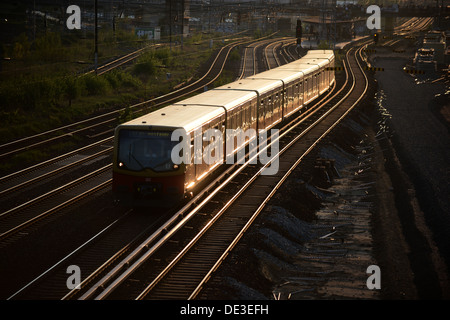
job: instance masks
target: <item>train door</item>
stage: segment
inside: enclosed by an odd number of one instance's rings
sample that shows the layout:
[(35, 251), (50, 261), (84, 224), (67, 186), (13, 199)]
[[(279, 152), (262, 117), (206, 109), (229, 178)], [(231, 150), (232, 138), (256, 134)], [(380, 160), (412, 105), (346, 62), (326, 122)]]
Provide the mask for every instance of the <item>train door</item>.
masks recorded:
[(242, 107), (243, 112), (242, 117), (242, 130), (245, 131), (249, 129), (250, 125), (250, 116), (251, 118), (250, 111), (250, 104), (249, 102), (245, 102)]
[(299, 96), (298, 107), (302, 107), (304, 103), (304, 85), (303, 81), (300, 81), (299, 86)]
[(294, 84), (292, 83), (288, 85), (287, 91), (287, 95), (286, 99), (288, 100), (287, 109), (287, 110), (286, 114), (290, 114), (292, 111), (294, 107)]
[(213, 120), (208, 124), (207, 129), (210, 130), (210, 136), (207, 136), (207, 139), (204, 138), (204, 160), (206, 161), (207, 171), (209, 171), (219, 163), (221, 163), (223, 159), (222, 150), (223, 152), (223, 135), (224, 131), (222, 125), (223, 121), (221, 117), (220, 117)]
[(264, 129), (265, 127), (265, 97), (261, 97), (258, 108), (258, 129)]
[(319, 91), (319, 95), (322, 92), (323, 88), (323, 71), (321, 71), (323, 70), (319, 71), (318, 75), (319, 87), (318, 85)]
[(281, 90), (280, 90), (275, 93), (274, 104), (275, 111), (274, 113), (275, 121), (277, 122), (281, 120), (282, 114), (281, 109), (282, 105)]
[(282, 92), (283, 96), (283, 107), (282, 105), (283, 111), (283, 115), (286, 116), (289, 112), (289, 100), (287, 94), (287, 93), (289, 86), (287, 85), (283, 90)]
[(293, 102), (292, 111), (296, 109), (298, 107), (300, 91), (299, 93), (299, 83), (295, 83), (292, 88), (292, 94)]
[(199, 129), (194, 130), (194, 138), (193, 149), (192, 147), (191, 153), (193, 156), (193, 162), (195, 165), (195, 176), (196, 180), (199, 180), (205, 172), (206, 168), (205, 164), (203, 160), (203, 153), (205, 146), (205, 144), (203, 140), (203, 127), (197, 128)]
[(186, 165), (185, 176), (185, 186), (189, 186), (195, 183), (196, 176), (195, 174), (194, 155), (194, 140), (193, 133), (188, 133), (187, 136), (190, 137), (189, 148), (190, 146), (190, 159), (188, 159), (188, 163), (184, 164)]
[(272, 92), (270, 92), (266, 100), (266, 111), (265, 124), (265, 128), (269, 127), (273, 122), (273, 99)]
[(258, 104), (257, 99), (253, 99), (252, 101), (251, 99), (250, 106), (251, 124), (251, 128), (253, 128), (256, 132), (257, 128), (257, 110)]
[(306, 78), (304, 82), (305, 86), (304, 87), (304, 98), (305, 102), (308, 102), (310, 94), (309, 89), (309, 85), (308, 78)]
[[(227, 133), (225, 136), (225, 155), (228, 160), (232, 155), (236, 149), (237, 143), (237, 139), (235, 135), (233, 134), (229, 134)], [(236, 108), (229, 110), (227, 114), (227, 122), (226, 129), (231, 131), (228, 131), (233, 133), (237, 126), (236, 123), (236, 119), (237, 117), (236, 112), (237, 108)]]
[(318, 95), (318, 73), (315, 73), (314, 78), (314, 97), (315, 99)]
[(322, 88), (321, 83), (322, 83), (321, 76), (321, 72), (320, 70), (317, 74), (317, 83), (318, 81), (317, 89), (318, 93), (317, 93), (319, 96)]

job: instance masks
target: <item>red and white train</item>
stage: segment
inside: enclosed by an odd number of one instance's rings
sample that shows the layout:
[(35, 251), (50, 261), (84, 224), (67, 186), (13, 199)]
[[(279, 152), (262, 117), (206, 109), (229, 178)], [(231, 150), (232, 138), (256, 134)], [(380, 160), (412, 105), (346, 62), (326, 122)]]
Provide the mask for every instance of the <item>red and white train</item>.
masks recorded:
[[(335, 80), (334, 70), (335, 57), (333, 50), (310, 50), (305, 56), (295, 61), (241, 80), (210, 90), (168, 106), (118, 126), (115, 133), (113, 169), (113, 191), (115, 199), (128, 206), (171, 206), (177, 204), (182, 198), (191, 193), (198, 184), (213, 173), (223, 163), (225, 158), (232, 156), (243, 146), (236, 145), (232, 148), (227, 148), (225, 135), (230, 129), (253, 130), (269, 130), (294, 113), (304, 111), (310, 103), (329, 89)], [(200, 152), (211, 142), (203, 139), (203, 133), (210, 129), (219, 130), (224, 137), (220, 140), (224, 158), (211, 163), (190, 161), (177, 164), (172, 161), (171, 153), (174, 147), (180, 141), (172, 141), (172, 131), (181, 129), (191, 139), (192, 151), (189, 155), (193, 158), (195, 154), (194, 141), (203, 141), (204, 145), (199, 148)]]

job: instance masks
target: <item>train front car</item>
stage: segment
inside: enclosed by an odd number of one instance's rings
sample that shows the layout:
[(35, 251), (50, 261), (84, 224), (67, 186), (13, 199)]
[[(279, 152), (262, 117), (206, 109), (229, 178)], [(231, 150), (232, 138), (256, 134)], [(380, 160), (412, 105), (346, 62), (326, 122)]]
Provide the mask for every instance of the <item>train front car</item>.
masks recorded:
[(115, 148), (113, 166), (113, 192), (116, 200), (125, 206), (136, 207), (151, 205), (165, 207), (172, 203), (177, 203), (182, 199), (184, 191), (184, 164), (174, 164), (171, 157), (172, 148), (179, 142), (171, 141), (172, 132), (176, 128), (151, 126), (136, 123), (119, 126), (116, 130), (115, 139)]
[(210, 174), (213, 170), (222, 160), (218, 158), (211, 162), (196, 164), (196, 158), (202, 160), (203, 151), (209, 146), (209, 142), (202, 137), (207, 129), (220, 128), (225, 119), (225, 113), (222, 108), (199, 105), (186, 106), (182, 104), (168, 106), (118, 126), (115, 133), (113, 169), (113, 192), (116, 200), (128, 207), (172, 207), (178, 205), (184, 197), (190, 195), (192, 191), (201, 180)]

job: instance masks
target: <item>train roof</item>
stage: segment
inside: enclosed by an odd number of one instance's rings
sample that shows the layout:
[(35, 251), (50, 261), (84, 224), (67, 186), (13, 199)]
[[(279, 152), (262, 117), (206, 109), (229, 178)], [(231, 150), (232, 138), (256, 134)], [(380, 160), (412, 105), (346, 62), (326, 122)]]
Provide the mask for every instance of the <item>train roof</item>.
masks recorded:
[(301, 59), (301, 63), (299, 64), (315, 65), (321, 67), (325, 66), (329, 64), (329, 60), (327, 59), (318, 58), (314, 57), (306, 58), (306, 57)]
[(269, 91), (273, 90), (277, 88), (281, 85), (281, 81), (279, 79), (275, 79), (271, 78), (245, 78), (228, 84), (213, 90), (218, 91), (222, 90), (245, 91), (258, 92), (259, 94), (263, 94)]
[(307, 75), (319, 69), (319, 64), (315, 63), (308, 63), (304, 61), (297, 60), (297, 61), (278, 67), (277, 69), (282, 70), (289, 70), (293, 72), (300, 72), (304, 74), (305, 75)]
[(327, 65), (330, 61), (334, 59), (334, 54), (333, 50), (310, 50), (305, 56), (297, 60), (292, 62), (270, 70), (268, 70), (247, 78), (250, 79), (280, 79), (286, 82), (308, 74), (316, 70), (320, 67)]
[(276, 68), (276, 69), (269, 70), (255, 75), (253, 76), (247, 77), (247, 79), (278, 79), (283, 80), (286, 84), (290, 81), (295, 80), (301, 77), (302, 77), (303, 73), (299, 70), (291, 69), (280, 69)]
[(246, 91), (224, 90), (216, 90), (220, 88), (224, 88), (224, 86), (218, 88), (207, 91), (192, 97), (188, 98), (176, 103), (178, 105), (205, 105), (210, 106), (223, 107), (228, 110), (245, 102), (256, 97), (256, 92), (252, 91)]
[(332, 50), (309, 50), (303, 57), (298, 60), (300, 60), (304, 58), (313, 58), (328, 59), (330, 60), (334, 58), (334, 51)]
[(334, 52), (331, 50), (310, 50), (304, 57), (288, 64), (278, 67), (241, 80), (236, 81), (191, 97), (130, 121), (119, 126), (122, 128), (127, 126), (136, 128), (143, 126), (148, 126), (165, 128), (184, 128), (188, 133), (199, 126), (217, 117), (225, 114), (224, 108), (228, 110), (233, 108), (255, 97), (258, 93), (262, 95), (267, 92), (280, 87), (281, 80), (288, 82), (288, 80), (305, 75), (318, 69), (320, 65), (334, 58)]
[(188, 133), (204, 123), (208, 121), (224, 114), (224, 110), (221, 108), (211, 106), (197, 105), (189, 105), (188, 108), (182, 105), (170, 105), (153, 112), (130, 121), (119, 126), (123, 128), (127, 126), (135, 128), (144, 126), (148, 126), (166, 128), (184, 128)]

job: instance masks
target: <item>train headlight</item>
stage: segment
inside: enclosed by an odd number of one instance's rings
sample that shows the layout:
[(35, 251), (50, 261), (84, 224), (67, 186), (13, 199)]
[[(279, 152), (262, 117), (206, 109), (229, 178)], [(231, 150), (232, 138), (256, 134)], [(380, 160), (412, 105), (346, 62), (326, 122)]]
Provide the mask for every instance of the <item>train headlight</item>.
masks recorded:
[(124, 167), (124, 163), (123, 162), (119, 162), (118, 165), (120, 167)]
[(174, 164), (173, 167), (174, 170), (176, 170), (180, 167), (176, 164)]

